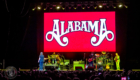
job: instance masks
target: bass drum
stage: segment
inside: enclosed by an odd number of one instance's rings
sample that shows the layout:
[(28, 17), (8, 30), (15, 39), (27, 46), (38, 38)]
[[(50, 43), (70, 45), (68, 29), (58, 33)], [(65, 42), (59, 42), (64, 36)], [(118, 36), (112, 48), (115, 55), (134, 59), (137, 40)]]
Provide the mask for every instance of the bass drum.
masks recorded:
[(102, 60), (98, 60), (97, 64), (98, 62), (98, 65), (103, 65), (103, 61)]

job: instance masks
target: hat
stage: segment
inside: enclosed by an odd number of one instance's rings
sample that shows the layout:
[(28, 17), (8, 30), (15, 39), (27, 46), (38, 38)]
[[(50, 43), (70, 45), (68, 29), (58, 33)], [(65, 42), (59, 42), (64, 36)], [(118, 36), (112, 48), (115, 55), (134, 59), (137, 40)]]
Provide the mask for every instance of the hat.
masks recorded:
[(106, 52), (104, 51), (102, 51), (102, 54), (106, 54)]

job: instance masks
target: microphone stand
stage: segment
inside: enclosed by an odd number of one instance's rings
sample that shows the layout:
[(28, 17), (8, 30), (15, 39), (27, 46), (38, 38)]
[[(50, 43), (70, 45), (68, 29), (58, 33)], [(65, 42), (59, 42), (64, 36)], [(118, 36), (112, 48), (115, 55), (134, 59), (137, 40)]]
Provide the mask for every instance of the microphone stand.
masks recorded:
[(85, 52), (84, 54), (84, 61), (85, 59)]

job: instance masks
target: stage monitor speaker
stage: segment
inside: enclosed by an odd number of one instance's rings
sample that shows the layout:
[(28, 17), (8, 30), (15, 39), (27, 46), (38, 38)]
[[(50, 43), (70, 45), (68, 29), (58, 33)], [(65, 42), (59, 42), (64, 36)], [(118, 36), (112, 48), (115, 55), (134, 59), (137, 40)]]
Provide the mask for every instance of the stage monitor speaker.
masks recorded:
[(64, 65), (66, 65), (70, 64), (70, 60), (66, 59), (64, 61)]
[(84, 69), (81, 67), (75, 67), (75, 71), (76, 70), (82, 71)]
[(57, 68), (59, 67), (47, 66), (45, 66), (46, 71), (47, 70), (51, 70), (52, 71), (56, 69)]
[(90, 70), (94, 71), (94, 67), (89, 67), (85, 70)]

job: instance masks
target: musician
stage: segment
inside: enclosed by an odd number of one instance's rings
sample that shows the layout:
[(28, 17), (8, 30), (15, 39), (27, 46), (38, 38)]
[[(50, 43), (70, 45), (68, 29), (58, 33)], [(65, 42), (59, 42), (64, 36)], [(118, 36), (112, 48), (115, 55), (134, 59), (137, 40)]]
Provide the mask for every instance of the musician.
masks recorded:
[[(52, 59), (52, 64), (56, 63), (56, 57), (53, 56)], [(52, 55), (56, 55), (54, 51)]]
[(102, 70), (106, 68), (107, 59), (107, 55), (105, 51), (100, 52), (103, 53), (99, 56), (98, 61), (98, 70)]
[(110, 57), (109, 51), (106, 55), (107, 61), (108, 59), (109, 61)]
[(58, 69), (60, 69), (60, 62), (61, 58), (60, 60), (60, 54), (57, 54), (56, 56), (56, 60), (58, 65)]
[(91, 53), (88, 60), (89, 64), (89, 66), (94, 67), (94, 60), (95, 58), (94, 53)]
[(120, 57), (117, 52), (116, 55), (114, 59), (116, 63), (116, 66), (117, 70), (120, 70)]
[(109, 58), (109, 53), (106, 53), (104, 50), (102, 53), (103, 60), (103, 64), (106, 65)]
[(107, 57), (107, 55), (105, 51), (102, 51), (102, 55), (101, 55), (103, 58), (104, 59), (108, 58)]
[(43, 69), (44, 57), (43, 52), (40, 52), (40, 55), (38, 60), (39, 64), (39, 70), (42, 71)]
[(97, 58), (97, 62), (98, 66), (97, 65), (98, 69), (99, 70), (103, 70), (104, 66), (103, 65), (103, 55), (102, 54)]

